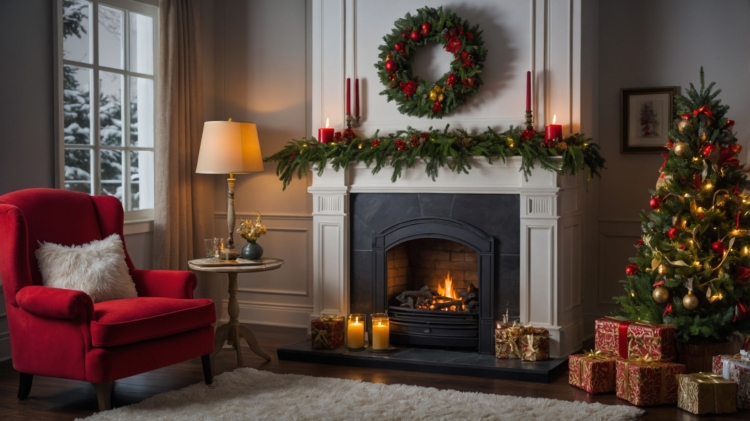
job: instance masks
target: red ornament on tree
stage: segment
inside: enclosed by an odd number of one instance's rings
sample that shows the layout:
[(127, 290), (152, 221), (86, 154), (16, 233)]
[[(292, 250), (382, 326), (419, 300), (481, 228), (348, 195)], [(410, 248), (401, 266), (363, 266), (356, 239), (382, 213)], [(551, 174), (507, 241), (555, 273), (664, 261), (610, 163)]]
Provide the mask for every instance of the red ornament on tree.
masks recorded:
[(677, 228), (673, 227), (667, 231), (668, 238), (673, 239), (678, 235), (679, 231)]
[(421, 36), (419, 32), (417, 30), (413, 30), (410, 35), (410, 39), (415, 42), (419, 42), (421, 40)]
[(404, 42), (400, 41), (394, 44), (394, 49), (399, 52), (403, 51), (405, 46)]
[(711, 246), (712, 250), (717, 254), (719, 255), (723, 255), (726, 249), (724, 244), (722, 241), (718, 240), (714, 242), (713, 242)]
[(398, 64), (393, 60), (387, 60), (385, 63), (385, 69), (389, 72), (391, 73), (395, 72), (398, 68)]
[(435, 101), (433, 104), (432, 111), (436, 113), (440, 113), (442, 110), (442, 104), (439, 102), (441, 101)]
[(659, 210), (661, 206), (661, 201), (659, 197), (654, 196), (650, 199), (649, 203), (651, 208), (655, 210)]
[(431, 24), (428, 22), (424, 22), (423, 24), (422, 22), (421, 29), (422, 35), (427, 36), (431, 30)]
[(630, 263), (632, 264), (628, 264), (626, 268), (626, 275), (631, 276), (632, 276), (636, 275), (639, 271), (638, 265)]

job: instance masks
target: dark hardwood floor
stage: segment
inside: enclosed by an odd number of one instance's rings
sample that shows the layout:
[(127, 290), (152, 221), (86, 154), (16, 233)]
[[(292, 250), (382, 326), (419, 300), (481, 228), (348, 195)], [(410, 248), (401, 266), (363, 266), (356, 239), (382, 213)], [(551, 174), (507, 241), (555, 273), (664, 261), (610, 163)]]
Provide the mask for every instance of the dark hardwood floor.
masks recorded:
[[(404, 384), (455, 390), (527, 397), (538, 397), (574, 401), (597, 402), (614, 405), (629, 405), (612, 394), (594, 396), (569, 385), (566, 372), (550, 383), (546, 384), (397, 371), (333, 366), (294, 362), (278, 361), (275, 348), (305, 339), (307, 335), (305, 329), (264, 326), (251, 326), (263, 348), (273, 359), (269, 364), (245, 347), (243, 354), (247, 367), (279, 373), (290, 373), (314, 376), (355, 379), (369, 382), (391, 384)], [(13, 369), (10, 361), (0, 363), (0, 420), (69, 420), (90, 415), (96, 411), (97, 403), (94, 389), (89, 383), (35, 376), (29, 398), (23, 402), (16, 399), (19, 376)], [(125, 379), (116, 382), (114, 401), (116, 407), (136, 403), (160, 393), (180, 388), (203, 381), (200, 358)], [(750, 411), (746, 410), (722, 416), (695, 416), (674, 406), (648, 408), (644, 420), (705, 420), (709, 419), (738, 420), (750, 420)], [(217, 375), (236, 368), (236, 360), (233, 351), (225, 350), (217, 355), (214, 370)]]

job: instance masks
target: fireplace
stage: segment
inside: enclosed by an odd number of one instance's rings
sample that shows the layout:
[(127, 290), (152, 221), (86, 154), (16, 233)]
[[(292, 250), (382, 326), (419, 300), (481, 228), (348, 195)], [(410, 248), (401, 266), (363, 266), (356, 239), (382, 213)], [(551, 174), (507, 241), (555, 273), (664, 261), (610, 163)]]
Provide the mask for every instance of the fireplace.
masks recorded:
[[(552, 356), (566, 355), (581, 348), (582, 334), (581, 289), (581, 225), (585, 182), (582, 176), (566, 175), (539, 169), (528, 175), (521, 172), (521, 157), (512, 157), (503, 162), (489, 163), (480, 159), (472, 160), (470, 174), (458, 174), (442, 170), (436, 182), (425, 174), (425, 163), (418, 163), (393, 183), (390, 169), (386, 168), (375, 174), (365, 164), (355, 164), (339, 171), (329, 168), (314, 177), (311, 188), (313, 211), (313, 317), (325, 314), (373, 313), (388, 311), (392, 315), (396, 306), (413, 319), (414, 314), (391, 300), (398, 296), (395, 285), (388, 286), (388, 251), (398, 252), (398, 247), (417, 247), (409, 244), (412, 240), (422, 241), (447, 240), (473, 250), (477, 261), (476, 282), (479, 298), (476, 337), (466, 341), (481, 354), (491, 354), (493, 350), (493, 324), (507, 312), (512, 320), (550, 330), (550, 351)], [(421, 282), (407, 287), (413, 291), (426, 286)], [(455, 315), (442, 312), (434, 314), (449, 318)], [(410, 333), (409, 341), (424, 340)], [(451, 275), (456, 281), (461, 275), (452, 271)], [(462, 236), (485, 240), (473, 242)], [(410, 259), (410, 268), (401, 271), (415, 271)]]

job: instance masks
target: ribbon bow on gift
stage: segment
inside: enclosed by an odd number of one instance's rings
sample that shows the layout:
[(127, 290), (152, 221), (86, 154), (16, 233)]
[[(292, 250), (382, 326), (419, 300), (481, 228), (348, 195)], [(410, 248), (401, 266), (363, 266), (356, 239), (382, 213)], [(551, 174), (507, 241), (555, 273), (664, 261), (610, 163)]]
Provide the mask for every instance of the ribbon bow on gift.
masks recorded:
[(323, 329), (312, 328), (312, 334), (315, 335), (315, 342), (320, 343), (321, 343), (327, 346), (328, 344), (328, 334), (327, 330)]
[(592, 350), (594, 349), (587, 351), (584, 352), (585, 356), (584, 358), (589, 359), (602, 360), (606, 360), (611, 358), (611, 356), (607, 353), (600, 350)]

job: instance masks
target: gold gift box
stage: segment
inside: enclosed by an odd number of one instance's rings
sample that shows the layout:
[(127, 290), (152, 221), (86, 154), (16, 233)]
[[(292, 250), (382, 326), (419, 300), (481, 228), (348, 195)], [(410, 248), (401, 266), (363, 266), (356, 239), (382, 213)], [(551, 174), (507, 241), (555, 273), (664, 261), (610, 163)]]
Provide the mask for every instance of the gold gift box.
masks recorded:
[(720, 375), (712, 373), (694, 373), (690, 374), (677, 374), (678, 390), (678, 406), (687, 411), (696, 414), (709, 414), (734, 413), (737, 409), (737, 383), (725, 379)]

